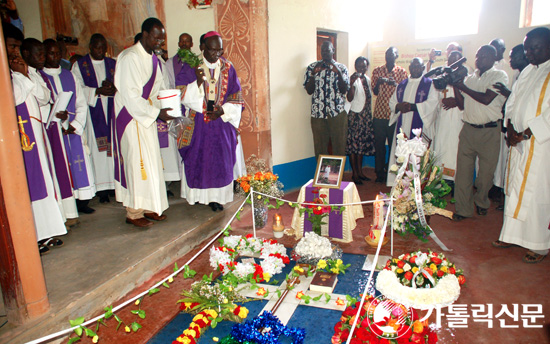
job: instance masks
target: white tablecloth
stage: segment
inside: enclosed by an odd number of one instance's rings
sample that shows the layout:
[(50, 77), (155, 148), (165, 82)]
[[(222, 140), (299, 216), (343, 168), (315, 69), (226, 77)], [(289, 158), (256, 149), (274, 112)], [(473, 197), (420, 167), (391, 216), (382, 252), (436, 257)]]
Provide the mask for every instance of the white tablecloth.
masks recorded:
[[(347, 243), (353, 241), (352, 232), (350, 232), (356, 228), (356, 220), (364, 217), (364, 214), (361, 204), (347, 206), (343, 213), (343, 238), (330, 238), (333, 240)], [(343, 204), (361, 202), (355, 183), (349, 183), (343, 193)], [(299, 208), (295, 208), (292, 220), (291, 226), (296, 232), (298, 239), (303, 236), (304, 220), (304, 215), (300, 216)], [(313, 180), (311, 180), (302, 186), (296, 203), (305, 203), (305, 198), (306, 186), (310, 184)], [(323, 222), (327, 222), (327, 224), (321, 226), (321, 234), (324, 236), (328, 236), (328, 218)], [(320, 194), (329, 194), (329, 188), (320, 188)]]

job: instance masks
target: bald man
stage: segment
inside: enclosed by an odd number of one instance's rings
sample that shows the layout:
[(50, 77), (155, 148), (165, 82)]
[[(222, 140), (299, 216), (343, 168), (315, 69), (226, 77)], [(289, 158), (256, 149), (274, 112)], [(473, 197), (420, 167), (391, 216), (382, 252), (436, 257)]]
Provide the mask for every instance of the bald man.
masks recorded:
[[(478, 215), (485, 216), (490, 205), (488, 193), (493, 184), (493, 177), (497, 165), (500, 147), (500, 140), (502, 109), (505, 99), (494, 86), (498, 82), (508, 84), (508, 76), (504, 71), (498, 70), (494, 67), (497, 56), (497, 50), (492, 45), (484, 45), (477, 50), (475, 63), (476, 71), (455, 85), (455, 96), (460, 107), (464, 108), (464, 124), (460, 134), (457, 161), (457, 170), (455, 184), (456, 212), (453, 216), (453, 221), (459, 221), (474, 215), (474, 204)], [(473, 190), (475, 163), (476, 159), (479, 159), (479, 169), (475, 182), (477, 190), (474, 196)]]

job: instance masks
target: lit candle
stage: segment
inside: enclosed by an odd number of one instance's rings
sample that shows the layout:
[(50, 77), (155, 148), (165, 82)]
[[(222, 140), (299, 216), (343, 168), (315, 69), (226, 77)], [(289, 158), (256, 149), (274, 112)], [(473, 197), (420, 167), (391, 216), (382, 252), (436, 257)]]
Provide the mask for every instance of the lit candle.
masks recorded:
[(279, 214), (275, 214), (274, 216), (273, 229), (276, 230), (282, 230), (284, 229), (284, 225), (282, 220), (282, 216)]

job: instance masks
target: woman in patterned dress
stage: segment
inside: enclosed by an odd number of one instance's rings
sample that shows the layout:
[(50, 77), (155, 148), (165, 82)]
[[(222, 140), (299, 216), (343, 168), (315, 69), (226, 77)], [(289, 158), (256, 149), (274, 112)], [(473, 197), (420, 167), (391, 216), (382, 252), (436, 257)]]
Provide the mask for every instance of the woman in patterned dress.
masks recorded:
[(351, 76), (350, 81), (351, 86), (347, 94), (347, 100), (352, 104), (348, 116), (348, 130), (346, 152), (350, 157), (350, 164), (352, 168), (352, 179), (355, 184), (363, 184), (361, 180), (371, 180), (363, 174), (362, 167), (363, 155), (374, 155), (374, 135), (371, 108), (371, 92), (370, 79), (366, 74), (369, 66), (369, 62), (367, 58), (361, 56), (356, 59), (355, 64), (356, 72)]

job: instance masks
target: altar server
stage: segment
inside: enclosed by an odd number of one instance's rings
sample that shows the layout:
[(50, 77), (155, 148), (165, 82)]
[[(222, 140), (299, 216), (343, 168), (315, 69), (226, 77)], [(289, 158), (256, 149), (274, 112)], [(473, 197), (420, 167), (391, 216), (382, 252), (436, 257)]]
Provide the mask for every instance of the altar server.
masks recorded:
[(148, 227), (153, 224), (149, 219), (160, 221), (166, 219), (166, 215), (161, 215), (168, 207), (157, 129), (156, 119), (166, 121), (174, 118), (167, 114), (169, 108), (161, 109), (158, 97), (159, 90), (164, 88), (164, 81), (158, 59), (154, 51), (160, 48), (165, 39), (165, 28), (158, 18), (147, 18), (142, 25), (142, 38), (138, 43), (122, 52), (118, 57), (114, 83), (117, 90), (115, 101), (116, 124), (114, 128), (115, 174), (115, 188), (117, 201), (121, 201), (127, 210), (126, 222), (139, 227)]
[[(413, 138), (412, 130), (420, 128), (429, 138), (433, 138), (433, 123), (435, 116), (435, 111), (438, 101), (438, 94), (433, 87), (432, 80), (423, 76), (424, 66), (421, 58), (413, 58), (409, 66), (410, 77), (398, 85), (389, 102), (391, 113), (388, 126), (390, 126), (396, 123), (395, 132), (389, 157), (390, 161), (389, 166), (395, 165), (396, 159), (395, 154), (397, 135), (402, 130), (408, 138)], [(396, 175), (388, 170), (387, 182), (387, 186), (393, 186)]]
[(101, 203), (109, 202), (109, 190), (114, 190), (114, 168), (112, 150), (111, 126), (114, 119), (114, 97), (116, 89), (113, 83), (116, 61), (105, 56), (107, 49), (107, 41), (103, 35), (96, 33), (91, 36), (89, 46), (90, 53), (80, 59), (73, 65), (72, 72), (82, 88), (89, 110), (89, 115), (86, 127), (86, 136), (91, 153), (96, 189)]
[(530, 63), (521, 73), (513, 88), (507, 102), (505, 122), (507, 126), (507, 135), (510, 146), (509, 171), (506, 180), (505, 190), (506, 196), (504, 222), (499, 240), (492, 244), (497, 247), (508, 247), (514, 244), (529, 249), (522, 260), (527, 263), (538, 263), (547, 256), (550, 248), (550, 213), (547, 208), (550, 203), (550, 175), (547, 171), (550, 160), (550, 29), (543, 27), (529, 31), (524, 41), (526, 56)]

